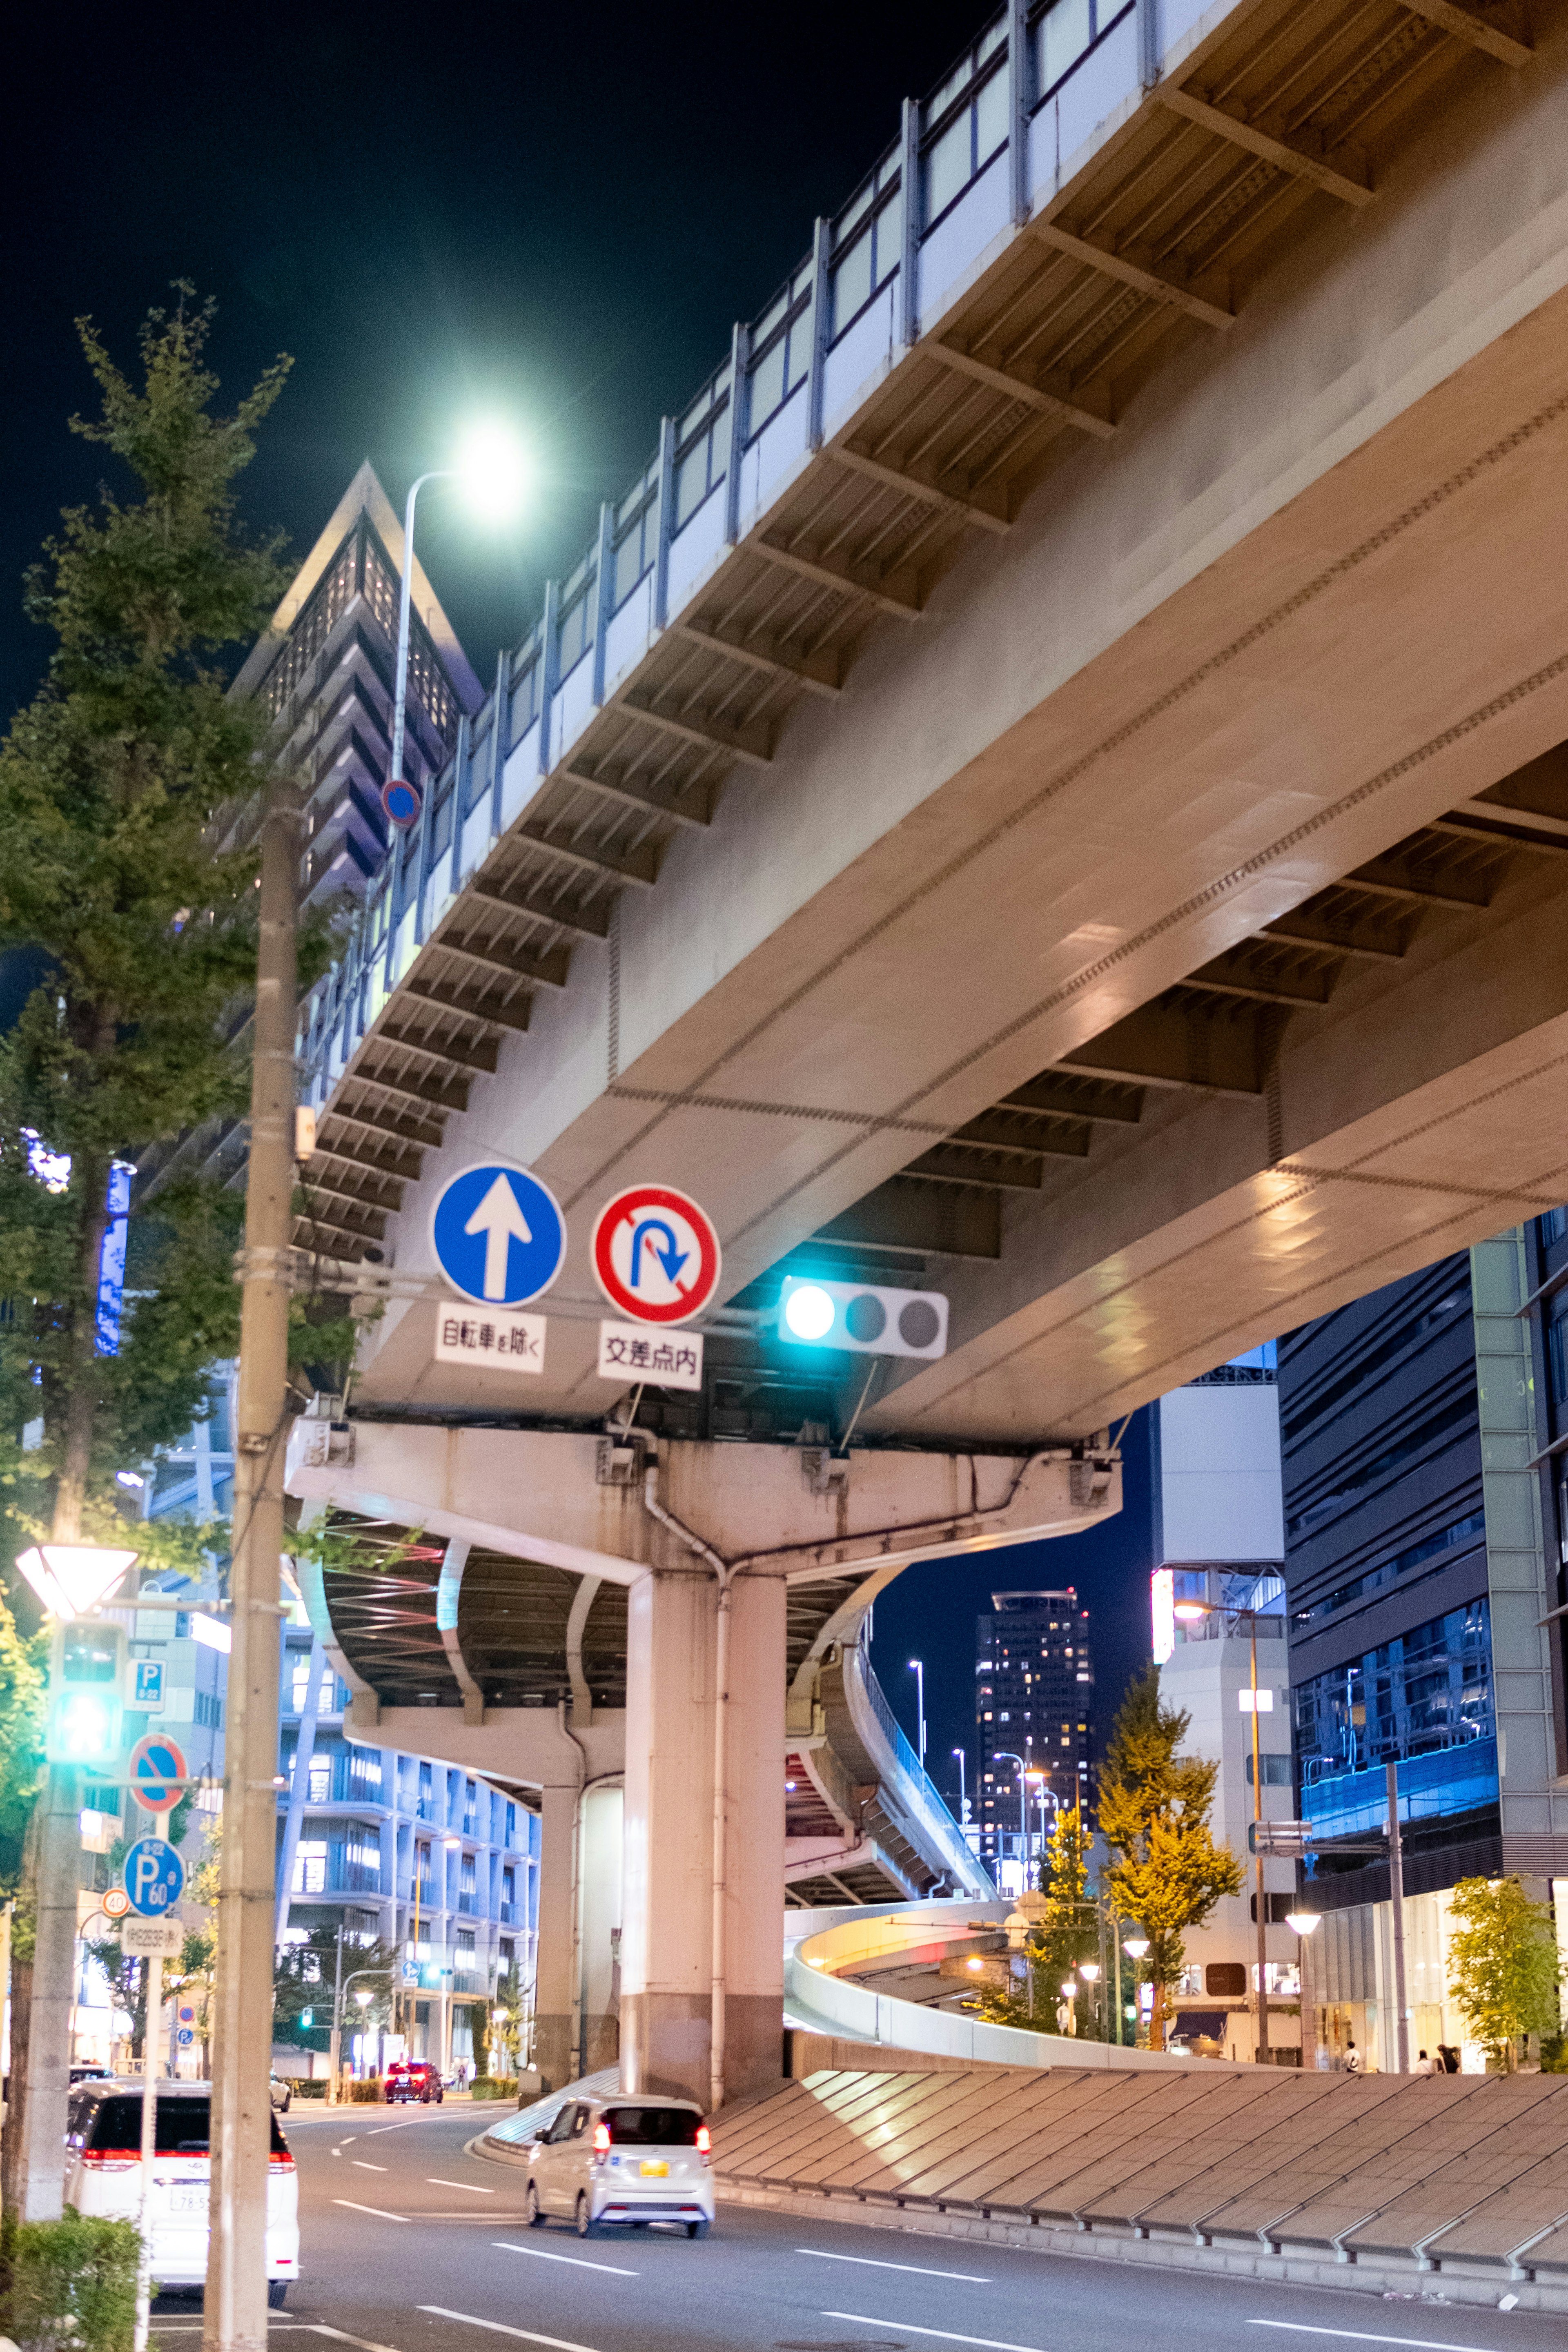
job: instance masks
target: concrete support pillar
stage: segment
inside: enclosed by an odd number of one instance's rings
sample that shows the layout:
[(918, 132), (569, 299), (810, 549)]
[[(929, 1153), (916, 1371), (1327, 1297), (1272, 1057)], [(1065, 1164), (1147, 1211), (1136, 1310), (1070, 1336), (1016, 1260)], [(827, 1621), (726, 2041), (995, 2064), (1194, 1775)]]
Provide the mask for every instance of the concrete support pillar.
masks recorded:
[(575, 1877), (574, 1860), (579, 1789), (575, 1779), (569, 1784), (544, 1784), (542, 1794), (541, 1852), (535, 2003), (534, 2062), (545, 2089), (557, 2089), (574, 2078), (574, 2011)]
[[(628, 2091), (665, 2093), (710, 2105), (713, 1959), (716, 1575), (696, 1565), (689, 1570), (655, 1571), (633, 1587), (629, 1598), (621, 2030), (622, 2086)], [(728, 1792), (725, 1851), (726, 2098), (731, 2100), (774, 2086), (782, 2075), (782, 1926), (784, 1894), (784, 1587), (782, 1577), (739, 1576), (732, 1585), (727, 1738)]]

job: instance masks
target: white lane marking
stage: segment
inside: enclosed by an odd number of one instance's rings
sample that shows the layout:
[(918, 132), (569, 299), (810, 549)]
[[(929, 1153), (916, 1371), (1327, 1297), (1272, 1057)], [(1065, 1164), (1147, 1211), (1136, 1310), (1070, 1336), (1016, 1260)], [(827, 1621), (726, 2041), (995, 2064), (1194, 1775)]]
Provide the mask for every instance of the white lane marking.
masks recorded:
[(574, 2266), (634, 2277), (641, 2273), (624, 2266), (567, 2256), (537, 2246), (514, 2244), (507, 2242), (491, 2242), (500, 2250), (510, 2251), (538, 2258), (568, 2263)]
[(424, 2119), (418, 2117), (405, 2119), (396, 2124), (376, 2127), (365, 2136), (377, 2136), (392, 2130), (410, 2127)]
[(1398, 2345), (1414, 2347), (1415, 2352), (1489, 2352), (1489, 2348), (1455, 2345), (1451, 2340), (1423, 2339), (1266, 2319), (1250, 2319), (1247, 2324), (1268, 2326), (1353, 2340)]
[(469, 2193), (490, 2194), (498, 2193), (493, 2188), (467, 2183), (461, 2183), (432, 2176), (426, 2177), (427, 2185), (442, 2185), (467, 2191)]
[(824, 2250), (796, 2248), (795, 2252), (814, 2258), (834, 2260), (863, 2266), (877, 2267), (923, 2275), (952, 2279), (967, 2283), (991, 2284), (991, 2279), (975, 2274), (956, 2273), (919, 2265), (911, 2265), (833, 2252)]
[(360, 2347), (360, 2352), (392, 2352), (392, 2348), (368, 2339), (363, 2339), (324, 2323), (311, 2323), (312, 2330), (327, 2337), (351, 2344)]
[(407, 2222), (408, 2217), (360, 2204), (354, 2201), (339, 2198), (332, 2200), (335, 2204), (370, 2215), (375, 2218), (382, 2218), (400, 2222)]
[[(522, 2329), (437, 2306), (416, 2306), (428, 2314), (446, 2317), (552, 2348), (552, 2352), (595, 2352), (594, 2348), (572, 2341)], [(385, 2347), (377, 2347), (377, 2352), (385, 2352)]]
[(1041, 2352), (1041, 2347), (1023, 2346), (1002, 2339), (994, 2339), (946, 2330), (918, 2326), (910, 2323), (838, 2311), (826, 2311), (822, 2315), (852, 2323), (986, 2348), (986, 2352)]
[(335, 2158), (341, 2154), (341, 2147), (334, 2146), (330, 2151)]
[(351, 2163), (357, 2168), (364, 2168), (382, 2173), (385, 2173), (389, 2168), (363, 2159), (352, 2159)]

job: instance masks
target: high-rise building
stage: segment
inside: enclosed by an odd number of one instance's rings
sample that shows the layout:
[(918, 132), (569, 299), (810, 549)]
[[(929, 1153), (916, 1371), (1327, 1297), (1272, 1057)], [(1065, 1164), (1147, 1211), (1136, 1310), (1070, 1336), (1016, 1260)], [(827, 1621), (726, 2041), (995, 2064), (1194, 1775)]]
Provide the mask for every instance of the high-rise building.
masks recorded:
[(981, 1857), (1004, 1892), (1016, 1893), (1032, 1878), (1041, 1844), (1058, 1809), (1079, 1801), (1089, 1807), (1093, 1689), (1089, 1611), (1079, 1606), (1075, 1589), (994, 1592), (991, 1611), (976, 1619), (976, 1707), (977, 1760), (974, 1811)]
[(1563, 1619), (1568, 1514), (1558, 1475), (1568, 1393), (1567, 1325), (1568, 1219), (1559, 1211), (1436, 1264), (1300, 1328), (1279, 1346), (1287, 1528), (1286, 1559), (1300, 1811), (1323, 1843), (1308, 1872), (1304, 1900), (1325, 1917), (1313, 1949), (1320, 2027), (1331, 2050), (1354, 2040), (1365, 2059), (1386, 2069), (1397, 2062), (1389, 1864), (1376, 1850), (1386, 1826), (1386, 1767), (1397, 1767), (1405, 1895), (1405, 2012), (1411, 2050), (1464, 2042), (1465, 2023), (1447, 1996), (1448, 1900), (1458, 1878), (1517, 1873), (1539, 1897), (1555, 1900), (1560, 1938), (1568, 1933), (1568, 1809)]

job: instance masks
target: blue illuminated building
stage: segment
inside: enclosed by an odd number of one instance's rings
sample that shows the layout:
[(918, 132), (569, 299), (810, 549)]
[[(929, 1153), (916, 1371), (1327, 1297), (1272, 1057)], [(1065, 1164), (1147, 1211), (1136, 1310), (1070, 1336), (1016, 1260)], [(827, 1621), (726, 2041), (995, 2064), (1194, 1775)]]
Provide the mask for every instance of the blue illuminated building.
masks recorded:
[(1568, 1727), (1563, 1703), (1564, 1561), (1568, 1557), (1568, 1214), (1559, 1210), (1429, 1266), (1289, 1333), (1279, 1346), (1289, 1650), (1299, 1811), (1321, 1843), (1307, 1867), (1303, 1903), (1325, 1916), (1318, 1991), (1328, 2047), (1356, 2040), (1363, 2057), (1387, 2041), (1389, 1868), (1383, 1853), (1388, 1763), (1397, 1766), (1412, 1971), (1407, 1985), (1415, 2048), (1461, 2036), (1446, 1992), (1445, 1897), (1461, 1877), (1518, 1873), (1536, 1895), (1568, 1913)]

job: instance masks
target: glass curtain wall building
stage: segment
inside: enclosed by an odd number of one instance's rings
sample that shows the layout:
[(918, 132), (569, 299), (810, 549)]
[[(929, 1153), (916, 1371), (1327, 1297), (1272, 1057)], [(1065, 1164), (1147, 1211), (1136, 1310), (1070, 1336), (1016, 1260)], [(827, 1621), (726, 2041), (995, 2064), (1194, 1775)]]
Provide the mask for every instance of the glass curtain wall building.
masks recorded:
[(1552, 1372), (1558, 1276), (1568, 1295), (1568, 1251), (1561, 1211), (1444, 1260), (1295, 1331), (1279, 1346), (1288, 1597), (1299, 1811), (1322, 1843), (1307, 1868), (1303, 1902), (1325, 1916), (1315, 1949), (1321, 2032), (1331, 2056), (1355, 2041), (1365, 2063), (1394, 2064), (1394, 1989), (1387, 1861), (1349, 1849), (1385, 1834), (1387, 1765), (1397, 1766), (1407, 1913), (1406, 2004), (1412, 2049), (1462, 2045), (1465, 2027), (1447, 1997), (1447, 1897), (1460, 1877), (1519, 1873), (1540, 1897), (1561, 1900), (1568, 1867), (1568, 1803), (1555, 1784), (1565, 1770), (1563, 1621), (1548, 1615), (1563, 1600), (1564, 1510), (1554, 1449), (1568, 1380)]

